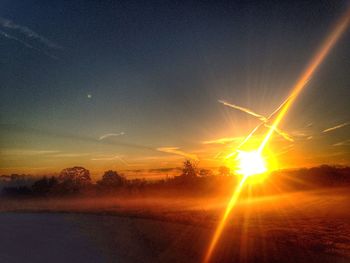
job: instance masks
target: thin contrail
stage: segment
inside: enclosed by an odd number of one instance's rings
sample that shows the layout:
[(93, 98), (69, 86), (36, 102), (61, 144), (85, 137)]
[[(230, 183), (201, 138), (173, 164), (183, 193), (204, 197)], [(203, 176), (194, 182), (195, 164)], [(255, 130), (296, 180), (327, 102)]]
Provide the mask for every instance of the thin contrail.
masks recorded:
[(259, 119), (264, 122), (267, 122), (267, 118), (264, 116), (260, 114), (256, 113), (253, 111), (247, 108), (243, 107), (233, 104), (227, 102), (223, 100), (218, 100), (218, 102), (222, 103), (224, 105), (241, 111), (258, 118)]
[(123, 132), (119, 132), (121, 133), (111, 133), (105, 134), (99, 137), (99, 140), (102, 140), (108, 138), (108, 137), (119, 136), (125, 135), (125, 133)]
[(21, 44), (30, 49), (32, 49), (38, 52), (42, 53), (51, 58), (57, 60), (59, 60), (59, 58), (39, 48), (35, 47), (27, 42), (20, 39), (1, 30), (0, 31), (0, 35), (1, 35), (6, 38), (17, 42)]
[(198, 159), (197, 155), (189, 153), (184, 152), (184, 151), (179, 150), (179, 147), (160, 147), (156, 149), (158, 150), (157, 151), (168, 153), (179, 155), (190, 159), (197, 160), (199, 160)]
[(223, 137), (225, 138), (221, 138), (212, 140), (203, 141), (202, 144), (223, 144), (230, 143), (235, 141), (240, 140), (243, 138), (241, 137)]
[(343, 33), (347, 27), (350, 19), (350, 8), (340, 20), (334, 29), (322, 45), (307, 67), (294, 86), (292, 91), (287, 102), (283, 106), (275, 119), (271, 128), (267, 133), (262, 143), (259, 148), (259, 152), (262, 151), (269, 140), (275, 128), (277, 128), (285, 115), (293, 103), (304, 88), (313, 75), (316, 70), (325, 58), (329, 53), (332, 48)]
[(117, 155), (111, 157), (107, 157), (93, 158), (90, 160), (95, 161), (105, 161), (118, 160), (120, 161), (127, 166), (130, 166), (130, 164), (124, 160), (124, 159)]
[(273, 128), (275, 132), (281, 136), (285, 139), (289, 141), (293, 142), (294, 140), (290, 135), (276, 127), (272, 127), (271, 125), (265, 123), (264, 126), (270, 129), (271, 128)]
[(343, 146), (350, 145), (350, 139), (343, 141), (333, 144), (333, 146)]
[[(278, 114), (274, 120), (272, 126), (266, 134), (258, 149), (259, 154), (263, 151), (266, 145), (274, 131), (279, 125), (283, 118), (298, 96), (305, 87), (308, 81), (313, 75), (315, 71), (320, 65), (343, 33), (347, 27), (350, 19), (350, 8), (341, 18), (324, 42), (322, 44), (320, 48), (312, 59), (310, 63), (302, 73), (293, 88), (290, 95), (287, 100), (278, 112)], [(211, 259), (214, 250), (222, 233), (229, 215), (232, 210), (235, 206), (242, 189), (248, 176), (244, 176), (239, 185), (238, 185), (231, 198), (222, 217), (219, 222), (211, 241), (204, 259), (205, 263), (213, 261)]]
[[(226, 106), (239, 110), (255, 117), (264, 122), (264, 126), (268, 128), (271, 128), (271, 125), (268, 125), (269, 120), (278, 112), (289, 99), (289, 98), (286, 100), (267, 117), (266, 117), (251, 110), (247, 108), (243, 107), (230, 103), (227, 102), (223, 100), (217, 100), (221, 103)], [(294, 141), (292, 137), (287, 133), (278, 128), (274, 128), (274, 131), (285, 139), (289, 141)]]
[(344, 123), (337, 125), (333, 127), (328, 128), (322, 131), (324, 133), (325, 133), (336, 130), (337, 129), (342, 128), (350, 124), (349, 122), (345, 122), (347, 123)]
[[(229, 154), (225, 157), (226, 159), (230, 158), (235, 155), (240, 148), (250, 139), (259, 128), (263, 125), (268, 128), (272, 128), (272, 126), (268, 125), (265, 123), (261, 123), (252, 130), (250, 134), (246, 137), (245, 138), (238, 146), (235, 151)], [(291, 142), (294, 142), (294, 140), (286, 133), (277, 128), (277, 130), (275, 127), (275, 132), (282, 136), (285, 139)]]
[[(290, 97), (289, 97), (283, 101), (267, 118), (263, 116), (260, 116), (266, 120), (266, 122), (264, 121), (256, 126), (245, 138), (238, 146), (235, 151), (229, 154), (225, 157), (226, 159), (230, 158), (235, 155), (240, 148), (250, 139), (261, 126), (270, 127), (270, 130), (272, 127), (266, 123), (292, 98)], [(282, 136), (286, 139), (290, 141), (293, 141), (293, 139), (286, 133), (277, 128), (275, 126), (274, 131)], [(222, 103), (227, 106), (234, 105), (220, 100), (218, 101), (221, 103)], [(255, 113), (255, 115), (253, 116), (260, 115)], [(233, 107), (236, 108), (238, 107)]]
[(50, 156), (52, 157), (61, 158), (74, 158), (88, 156), (91, 154), (89, 153), (60, 153), (56, 154)]
[(236, 150), (225, 157), (226, 159), (230, 158), (235, 155), (240, 148), (250, 139), (253, 135), (264, 123), (261, 123), (255, 127), (241, 143), (237, 146)]

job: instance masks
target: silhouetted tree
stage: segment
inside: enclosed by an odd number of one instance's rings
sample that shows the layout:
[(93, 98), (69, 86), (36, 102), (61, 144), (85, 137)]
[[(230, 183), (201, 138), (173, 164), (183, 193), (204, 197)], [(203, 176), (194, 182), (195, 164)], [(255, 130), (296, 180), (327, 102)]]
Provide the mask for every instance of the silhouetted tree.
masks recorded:
[(102, 188), (108, 189), (121, 187), (122, 186), (125, 184), (126, 180), (124, 176), (123, 175), (119, 175), (116, 171), (109, 170), (104, 173), (101, 180), (100, 180), (96, 183)]
[(73, 181), (74, 183), (82, 185), (91, 183), (91, 180), (89, 170), (86, 169), (82, 167), (73, 167), (71, 168), (67, 168), (61, 171), (61, 172), (58, 178), (60, 182), (61, 181)]
[(53, 188), (57, 185), (58, 181), (57, 180), (53, 175), (51, 178), (47, 178), (45, 175), (44, 177), (36, 181), (32, 186), (32, 190), (34, 194), (39, 195), (45, 195), (51, 192)]
[(185, 160), (183, 164), (182, 175), (184, 177), (188, 178), (192, 178), (197, 177), (197, 172), (196, 165), (192, 162), (189, 160)]
[(82, 167), (73, 167), (71, 168), (67, 168), (61, 171), (61, 172), (58, 178), (58, 183), (54, 190), (57, 193), (65, 194), (81, 192), (82, 190), (87, 189), (91, 186), (91, 180), (89, 170), (86, 169)]

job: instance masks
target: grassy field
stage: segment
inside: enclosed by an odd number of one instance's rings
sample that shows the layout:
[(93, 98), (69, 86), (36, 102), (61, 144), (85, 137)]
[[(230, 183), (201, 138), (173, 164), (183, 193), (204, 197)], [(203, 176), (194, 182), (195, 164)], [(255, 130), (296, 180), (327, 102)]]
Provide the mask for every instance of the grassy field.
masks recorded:
[[(50, 230), (50, 220), (45, 220), (49, 216), (62, 217), (82, 233), (85, 240), (93, 240), (92, 246), (102, 251), (107, 261), (115, 262), (118, 257), (118, 262), (201, 262), (217, 223), (225, 208), (228, 197), (207, 198), (163, 197), (144, 196), (132, 198), (82, 198), (14, 200), (1, 200), (0, 205), (2, 213), (0, 221), (6, 220), (3, 215), (12, 215), (12, 220), (19, 221), (23, 218), (27, 224), (27, 229), (33, 228), (33, 235), (42, 235), (36, 228), (35, 220), (42, 220)], [(334, 188), (315, 191), (307, 191), (260, 197), (242, 198), (232, 212), (213, 258), (213, 262), (350, 262), (350, 196), (347, 188)], [(29, 216), (33, 217), (32, 212), (36, 212), (32, 225), (25, 218)], [(18, 231), (16, 227), (2, 231)], [(68, 233), (62, 237), (69, 239)], [(6, 241), (2, 237), (1, 244)], [(18, 224), (19, 230), (22, 224)]]

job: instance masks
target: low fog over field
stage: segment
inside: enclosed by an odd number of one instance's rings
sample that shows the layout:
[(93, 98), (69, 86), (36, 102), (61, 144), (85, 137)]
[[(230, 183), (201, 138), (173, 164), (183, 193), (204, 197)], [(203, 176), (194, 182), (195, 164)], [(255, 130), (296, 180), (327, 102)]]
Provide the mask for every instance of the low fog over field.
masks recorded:
[[(86, 168), (75, 167), (64, 170), (59, 177), (44, 178), (25, 180), (26, 177), (7, 179), (0, 202), (0, 253), (7, 262), (104, 262), (202, 262), (216, 228), (237, 185), (237, 177), (230, 175), (212, 176), (214, 175), (198, 176), (191, 173), (191, 169), (184, 168), (182, 175), (165, 181), (128, 180), (114, 171), (107, 171), (98, 183), (90, 182)], [(350, 221), (349, 168), (323, 166), (318, 168), (273, 172), (262, 182), (247, 183), (241, 193), (240, 198), (230, 214), (212, 259), (215, 262), (350, 262)]]
[[(201, 262), (219, 219), (225, 208), (228, 198), (207, 198), (159, 197), (115, 198), (74, 198), (58, 199), (10, 200), (1, 202), (1, 210), (9, 212), (0, 214), (1, 230), (1, 253), (8, 262), (48, 262), (75, 262), (79, 261), (90, 262)], [(218, 247), (214, 262), (252, 262), (350, 262), (350, 210), (348, 206), (350, 199), (347, 188), (335, 188), (315, 191), (299, 192), (277, 195), (242, 199), (232, 213)], [(25, 252), (15, 253), (21, 247), (26, 247)]]

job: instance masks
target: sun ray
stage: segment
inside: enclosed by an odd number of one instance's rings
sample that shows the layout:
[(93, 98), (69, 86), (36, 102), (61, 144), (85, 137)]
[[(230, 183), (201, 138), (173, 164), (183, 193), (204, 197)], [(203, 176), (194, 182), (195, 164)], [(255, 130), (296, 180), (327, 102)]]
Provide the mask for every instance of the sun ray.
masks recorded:
[(298, 96), (304, 88), (311, 77), (330, 51), (345, 30), (346, 29), (350, 19), (350, 8), (344, 16), (343, 16), (334, 29), (325, 41), (303, 73), (296, 83), (287, 101), (280, 110), (280, 111), (266, 135), (264, 139), (259, 148), (259, 152), (263, 151), (273, 132), (278, 126), (287, 112)]
[[(274, 131), (278, 128), (278, 126), (289, 109), (309, 81), (316, 70), (328, 54), (347, 27), (350, 19), (350, 8), (336, 25), (334, 29), (326, 39), (303, 73), (294, 86), (290, 95), (273, 114), (278, 114), (259, 147), (257, 151), (260, 153), (264, 150), (266, 145)], [(204, 259), (204, 262), (210, 262), (213, 253), (222, 233), (229, 215), (236, 204), (240, 194), (249, 176), (245, 174), (236, 188), (216, 229), (213, 236)], [(250, 139), (250, 138), (260, 126), (257, 126), (247, 137), (244, 141), (244, 143)]]
[(226, 223), (226, 221), (231, 211), (235, 205), (241, 192), (245, 182), (247, 180), (248, 176), (244, 176), (237, 187), (233, 194), (221, 219), (217, 227), (210, 244), (204, 259), (204, 262), (210, 262), (211, 257), (214, 250), (224, 228)]

